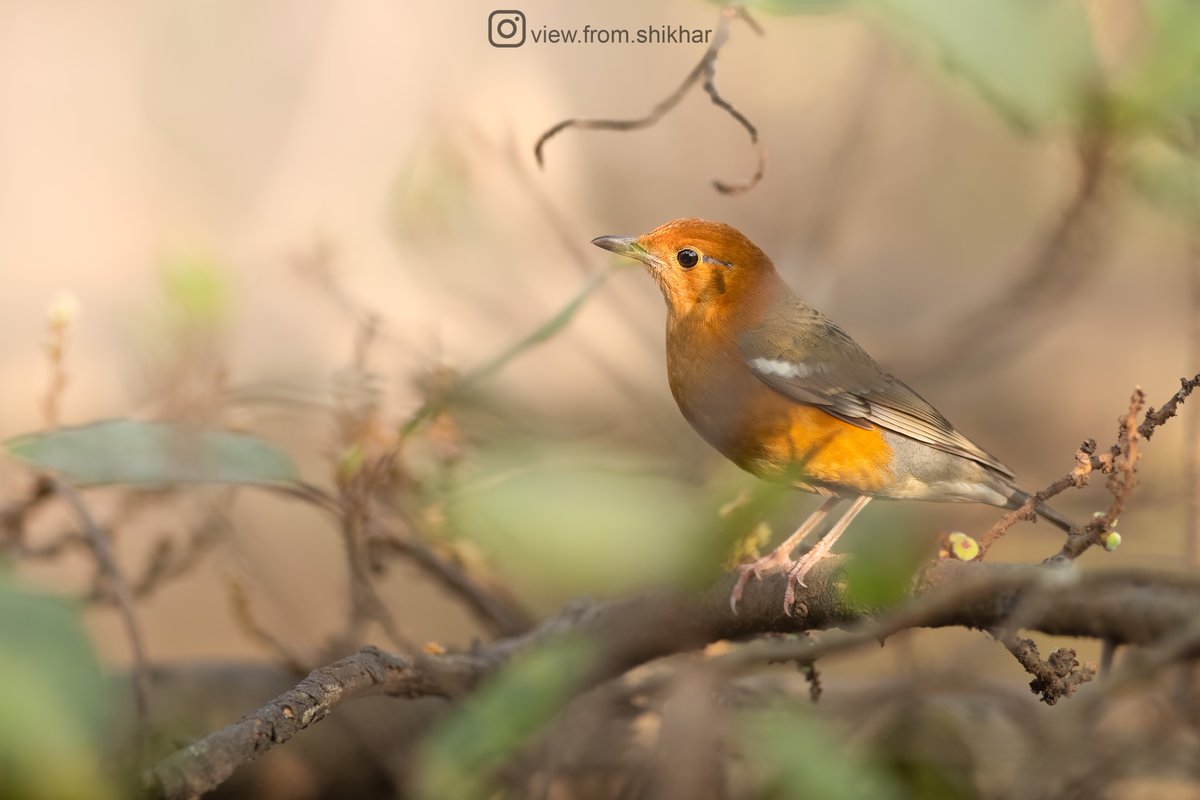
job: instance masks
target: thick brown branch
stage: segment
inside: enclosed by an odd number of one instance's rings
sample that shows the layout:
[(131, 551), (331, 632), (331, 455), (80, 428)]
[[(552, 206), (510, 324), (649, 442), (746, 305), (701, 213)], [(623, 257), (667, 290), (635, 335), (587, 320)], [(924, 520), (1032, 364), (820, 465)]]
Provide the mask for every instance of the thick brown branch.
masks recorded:
[[(910, 627), (964, 626), (974, 628), (1003, 628), (1020, 607), (1020, 627), (1052, 634), (1104, 638), (1119, 643), (1149, 644), (1168, 638), (1200, 615), (1200, 579), (1175, 574), (1133, 570), (1083, 575), (1042, 567), (944, 561), (924, 575), (914, 600), (877, 623), (871, 622), (872, 612), (848, 600), (837, 572), (844, 559), (830, 558), (816, 567), (791, 617), (779, 602), (785, 579), (778, 574), (752, 586), (735, 615), (729, 610), (728, 597), (735, 576), (729, 575), (699, 594), (655, 592), (621, 600), (573, 607), (523, 636), (502, 640), (465, 655), (423, 656), (410, 662), (371, 648), (310, 675), (304, 682), (234, 725), (213, 733), (154, 767), (144, 779), (151, 795), (165, 797), (190, 797), (219, 785), (236, 767), (326, 716), (339, 702), (374, 694), (453, 697), (469, 690), (514, 656), (569, 632), (596, 644), (599, 655), (587, 673), (578, 676), (576, 691), (583, 691), (647, 661), (721, 640), (772, 632), (790, 632), (865, 624), (856, 636), (858, 645)], [(786, 643), (775, 649), (744, 648), (755, 658), (817, 658), (847, 644)]]

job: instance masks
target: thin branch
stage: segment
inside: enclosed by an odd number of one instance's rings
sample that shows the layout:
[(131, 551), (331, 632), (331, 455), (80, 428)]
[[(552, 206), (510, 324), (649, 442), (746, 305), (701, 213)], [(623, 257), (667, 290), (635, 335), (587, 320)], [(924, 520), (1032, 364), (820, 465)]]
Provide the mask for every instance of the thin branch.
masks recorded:
[(1095, 440), (1087, 440), (1081, 444), (1075, 455), (1076, 465), (1071, 471), (1035, 494), (1021, 506), (1006, 513), (984, 534), (977, 540), (979, 545), (979, 558), (983, 557), (991, 546), (997, 542), (1013, 525), (1020, 521), (1033, 521), (1037, 519), (1036, 507), (1069, 488), (1081, 488), (1087, 485), (1089, 476), (1094, 468), (1098, 468), (1099, 462), (1095, 458), (1096, 444)]
[(1129, 410), (1119, 420), (1118, 439), (1109, 452), (1097, 457), (1101, 470), (1108, 475), (1106, 487), (1112, 496), (1108, 509), (1094, 518), (1085, 527), (1071, 531), (1058, 554), (1046, 559), (1046, 563), (1060, 565), (1074, 560), (1091, 547), (1102, 542), (1115, 527), (1137, 483), (1137, 468), (1141, 453), (1138, 443), (1143, 439), (1142, 429), (1150, 433), (1174, 415), (1175, 402), (1168, 414), (1159, 419), (1151, 408), (1141, 426), (1137, 425), (1137, 418), (1145, 404), (1145, 393), (1137, 387), (1131, 397)]
[(765, 171), (765, 154), (756, 128), (749, 119), (721, 95), (715, 84), (716, 62), (719, 54), (729, 37), (730, 24), (734, 18), (743, 19), (758, 35), (764, 32), (743, 8), (723, 8), (720, 13), (713, 39), (702, 58), (673, 92), (654, 106), (647, 116), (633, 119), (569, 119), (561, 121), (544, 132), (535, 143), (534, 153), (538, 166), (544, 166), (544, 146), (552, 138), (567, 129), (627, 131), (651, 127), (677, 106), (692, 87), (699, 83), (712, 102), (727, 113), (746, 130), (755, 149), (757, 161), (755, 172), (745, 183), (728, 183), (714, 178), (713, 185), (719, 191), (726, 194), (737, 194), (748, 190), (760, 181)]
[(134, 610), (134, 599), (128, 583), (121, 571), (107, 536), (95, 521), (77, 489), (62, 479), (50, 477), (57, 494), (65, 500), (75, 513), (92, 549), (101, 572), (106, 578), (117, 601), (116, 607), (129, 641), (133, 663), (132, 671), (135, 707), (139, 722), (139, 730), (149, 731), (149, 668)]
[(230, 603), (234, 621), (247, 636), (275, 654), (284, 667), (295, 675), (304, 674), (308, 669), (300, 658), (276, 636), (259, 623), (251, 608), (249, 594), (243, 582), (232, 576), (227, 581)]
[(443, 587), (462, 600), (477, 619), (496, 635), (512, 636), (527, 632), (534, 624), (534, 619), (512, 598), (502, 595), (501, 587), (483, 587), (479, 580), (448, 558), (442, 556), (415, 536), (404, 536), (389, 532), (380, 540), (384, 546), (408, 558), (419, 566)]
[(1139, 425), (1136, 420), (1146, 402), (1141, 388), (1133, 390), (1128, 411), (1119, 418), (1117, 441), (1105, 452), (1098, 455), (1095, 440), (1086, 440), (1076, 452), (1074, 469), (1042, 490), (1021, 506), (1006, 513), (978, 540), (980, 548), (979, 558), (1017, 522), (1036, 519), (1036, 506), (1072, 487), (1081, 488), (1087, 485), (1092, 471), (1098, 471), (1108, 476), (1106, 487), (1113, 497), (1109, 509), (1069, 535), (1061, 550), (1046, 562), (1060, 564), (1074, 560), (1090, 547), (1101, 542), (1117, 523), (1137, 482), (1136, 472), (1141, 455), (1139, 443), (1150, 438), (1156, 430), (1177, 415), (1179, 406), (1200, 383), (1200, 374), (1180, 379), (1181, 387), (1160, 409), (1149, 408)]
[(0, 534), (4, 537), (7, 546), (19, 550), (24, 549), (25, 524), (29, 516), (49, 498), (54, 495), (54, 484), (49, 478), (39, 475), (36, 480), (28, 496), (15, 501), (0, 509)]

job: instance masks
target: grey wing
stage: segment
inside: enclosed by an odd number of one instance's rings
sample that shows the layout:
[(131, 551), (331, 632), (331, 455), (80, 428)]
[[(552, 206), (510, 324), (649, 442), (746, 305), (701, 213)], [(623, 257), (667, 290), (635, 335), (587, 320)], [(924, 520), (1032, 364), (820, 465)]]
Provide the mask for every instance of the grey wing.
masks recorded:
[(749, 330), (739, 338), (739, 350), (754, 374), (777, 391), (796, 401), (820, 407), (847, 422), (864, 427), (874, 424), (949, 453), (974, 460), (1011, 478), (1013, 471), (958, 432), (948, 420), (911, 388), (884, 370), (842, 330), (813, 309), (796, 301), (768, 315), (758, 327)]

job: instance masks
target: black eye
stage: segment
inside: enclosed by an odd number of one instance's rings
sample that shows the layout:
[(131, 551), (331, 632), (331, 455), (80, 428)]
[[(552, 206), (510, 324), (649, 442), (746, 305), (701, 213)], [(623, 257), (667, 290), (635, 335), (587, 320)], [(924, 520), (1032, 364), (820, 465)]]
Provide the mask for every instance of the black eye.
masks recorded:
[(676, 255), (677, 261), (684, 269), (693, 267), (699, 262), (699, 256), (693, 249), (685, 248), (678, 251)]

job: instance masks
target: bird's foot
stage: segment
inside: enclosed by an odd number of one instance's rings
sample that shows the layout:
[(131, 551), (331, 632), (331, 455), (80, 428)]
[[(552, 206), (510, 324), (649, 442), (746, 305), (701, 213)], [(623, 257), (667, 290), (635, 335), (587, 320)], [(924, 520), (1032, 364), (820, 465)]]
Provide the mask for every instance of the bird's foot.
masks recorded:
[(805, 553), (798, 559), (792, 559), (789, 553), (777, 550), (749, 564), (743, 564), (738, 567), (739, 577), (730, 594), (730, 606), (735, 615), (745, 589), (751, 579), (760, 579), (765, 575), (778, 570), (786, 570), (787, 578), (783, 601), (783, 610), (786, 615), (791, 616), (798, 590), (808, 586), (803, 580), (815, 566), (830, 553), (828, 549), (818, 546)]
[(765, 575), (778, 570), (788, 570), (789, 574), (797, 562), (792, 559), (789, 552), (781, 548), (777, 548), (767, 555), (751, 563), (739, 565), (737, 569), (739, 576), (730, 594), (730, 608), (736, 614), (745, 589), (751, 579), (759, 580)]
[(795, 603), (797, 588), (807, 588), (804, 579), (814, 566), (828, 554), (828, 550), (818, 547), (814, 547), (792, 563), (788, 570), (786, 586), (784, 597), (784, 612), (790, 617)]

